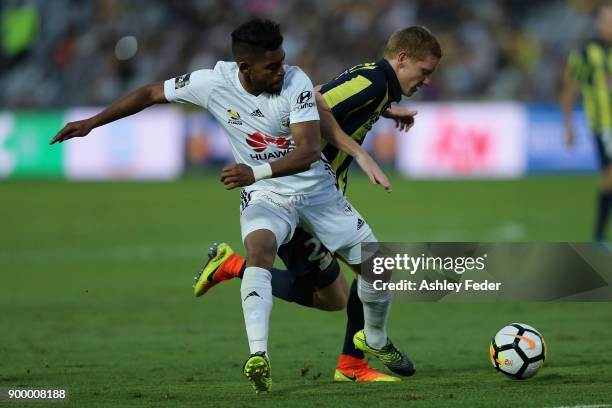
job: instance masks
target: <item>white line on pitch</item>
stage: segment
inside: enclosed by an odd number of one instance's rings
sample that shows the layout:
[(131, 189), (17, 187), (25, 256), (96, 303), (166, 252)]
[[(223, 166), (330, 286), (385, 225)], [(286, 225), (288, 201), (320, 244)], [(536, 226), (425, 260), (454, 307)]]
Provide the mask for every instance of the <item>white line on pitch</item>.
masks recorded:
[(602, 408), (609, 407), (612, 405), (608, 404), (601, 404), (597, 405), (581, 405), (569, 406), (565, 406), (551, 407), (554, 408)]

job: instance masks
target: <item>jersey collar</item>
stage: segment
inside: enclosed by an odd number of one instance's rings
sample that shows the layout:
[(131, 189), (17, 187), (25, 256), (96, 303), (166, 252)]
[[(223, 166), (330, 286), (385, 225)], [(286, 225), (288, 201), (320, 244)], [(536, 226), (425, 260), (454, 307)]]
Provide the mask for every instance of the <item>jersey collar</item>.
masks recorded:
[(254, 99), (266, 98), (269, 94), (265, 92), (260, 93), (258, 96), (256, 96), (250, 93), (245, 89), (240, 81), (239, 74), (239, 70), (237, 64), (235, 64), (234, 84), (241, 94)]
[(396, 74), (391, 66), (387, 60), (383, 58), (376, 64), (381, 68), (384, 73), (387, 80), (388, 85), (390, 92), (390, 99), (395, 102), (399, 102), (402, 97), (402, 93), (400, 84)]

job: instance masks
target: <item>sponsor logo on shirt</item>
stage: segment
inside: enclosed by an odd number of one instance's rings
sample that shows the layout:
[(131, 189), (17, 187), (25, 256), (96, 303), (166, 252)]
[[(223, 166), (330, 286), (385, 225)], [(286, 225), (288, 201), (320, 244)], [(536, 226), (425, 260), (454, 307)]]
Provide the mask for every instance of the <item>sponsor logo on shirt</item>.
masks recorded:
[(242, 213), (246, 207), (250, 204), (252, 198), (251, 196), (253, 192), (253, 191), (248, 192), (248, 193), (243, 189), (241, 189), (240, 198), (241, 203), (240, 205), (241, 207), (240, 212)]
[(289, 116), (285, 116), (280, 119), (280, 125), (281, 131), (289, 131), (290, 121)]
[(228, 108), (227, 113), (229, 120), (228, 118), (228, 123), (236, 125), (242, 125), (243, 123), (241, 119), (240, 115), (238, 112)]
[(353, 211), (351, 205), (349, 203), (345, 203), (344, 212), (347, 216), (351, 216), (353, 215)]
[(175, 90), (182, 88), (190, 84), (190, 77), (191, 73), (189, 73), (176, 77), (175, 80)]
[[(364, 125), (364, 127), (368, 132), (372, 128), (375, 122), (377, 122), (380, 116), (380, 112), (376, 112), (370, 116), (367, 121)], [(381, 110), (381, 112), (384, 112), (384, 110)]]
[(251, 116), (255, 117), (259, 117), (263, 118), (264, 116), (262, 112), (261, 112), (259, 108), (258, 108), (250, 114)]
[(358, 217), (357, 224), (357, 230), (359, 230), (363, 227), (365, 223), (363, 219), (359, 218)]
[(315, 102), (312, 99), (312, 91), (303, 91), (297, 98), (296, 100), (297, 106), (294, 107), (294, 110), (299, 110), (316, 106)]
[[(284, 137), (276, 137), (262, 134), (260, 131), (247, 135), (246, 143), (257, 153), (250, 155), (253, 160), (268, 160), (274, 158), (279, 158), (284, 156), (290, 151), (294, 149), (292, 142), (292, 140)], [(280, 149), (277, 151), (269, 152), (265, 152), (267, 148)]]

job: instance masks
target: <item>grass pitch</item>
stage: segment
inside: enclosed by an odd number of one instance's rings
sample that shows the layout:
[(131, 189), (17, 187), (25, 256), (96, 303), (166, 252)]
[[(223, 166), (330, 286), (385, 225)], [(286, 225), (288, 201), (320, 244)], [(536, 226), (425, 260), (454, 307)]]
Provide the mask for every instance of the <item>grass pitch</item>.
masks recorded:
[[(236, 280), (218, 286), (203, 298), (192, 298), (191, 281), (211, 241), (226, 240), (240, 250), (237, 192), (225, 192), (212, 176), (169, 183), (106, 183), (4, 182), (0, 183), (0, 388), (67, 388), (71, 402), (59, 406), (109, 407), (270, 406), (311, 406), (518, 407), (548, 407), (612, 403), (612, 315), (609, 303), (519, 303), (492, 304), (394, 303), (388, 328), (395, 343), (408, 352), (417, 364), (417, 375), (398, 384), (335, 384), (331, 381), (344, 332), (345, 312), (321, 312), (276, 300), (272, 314), (270, 341), (273, 381), (272, 393), (256, 397), (240, 372), (248, 351)], [(352, 177), (349, 198), (370, 223), (381, 241), (587, 241), (590, 237), (597, 181), (594, 177), (534, 178), (519, 181), (413, 182), (394, 178), (394, 192), (389, 195), (360, 177)], [(518, 320), (532, 325), (542, 332), (550, 349), (544, 370), (530, 381), (517, 382), (495, 372), (488, 360), (488, 342), (501, 326)]]

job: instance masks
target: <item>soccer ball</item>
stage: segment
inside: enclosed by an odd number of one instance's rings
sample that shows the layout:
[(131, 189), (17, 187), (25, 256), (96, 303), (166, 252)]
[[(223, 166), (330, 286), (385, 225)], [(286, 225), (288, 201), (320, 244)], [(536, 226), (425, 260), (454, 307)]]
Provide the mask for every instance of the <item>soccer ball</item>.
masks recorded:
[(544, 363), (546, 356), (546, 344), (541, 334), (534, 328), (526, 324), (520, 323), (513, 323), (504, 327), (493, 337), (489, 351), (491, 362), (497, 370), (511, 377), (518, 379), (526, 379), (532, 377), (540, 370)]

